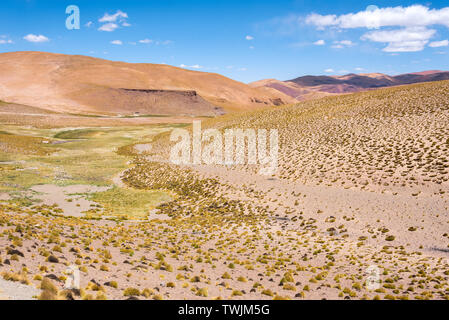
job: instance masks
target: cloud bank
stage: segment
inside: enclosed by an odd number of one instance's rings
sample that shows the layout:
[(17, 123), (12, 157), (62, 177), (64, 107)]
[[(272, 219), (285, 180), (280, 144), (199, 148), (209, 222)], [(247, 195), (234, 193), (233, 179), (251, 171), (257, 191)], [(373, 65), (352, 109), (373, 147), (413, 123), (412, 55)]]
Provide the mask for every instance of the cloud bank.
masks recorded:
[[(449, 28), (449, 7), (438, 9), (431, 9), (422, 5), (413, 5), (408, 7), (404, 7), (370, 8), (364, 11), (340, 15), (322, 15), (315, 13), (309, 14), (304, 21), (308, 24), (314, 26), (319, 30), (323, 30), (326, 28), (349, 29), (354, 29), (361, 28), (373, 30), (364, 34), (360, 39), (381, 43), (385, 43), (388, 45), (382, 49), (386, 52), (413, 52), (422, 51), (434, 36), (436, 35), (437, 31), (431, 27), (439, 25)], [(430, 42), (429, 46), (433, 47), (444, 46), (445, 42), (443, 41)]]

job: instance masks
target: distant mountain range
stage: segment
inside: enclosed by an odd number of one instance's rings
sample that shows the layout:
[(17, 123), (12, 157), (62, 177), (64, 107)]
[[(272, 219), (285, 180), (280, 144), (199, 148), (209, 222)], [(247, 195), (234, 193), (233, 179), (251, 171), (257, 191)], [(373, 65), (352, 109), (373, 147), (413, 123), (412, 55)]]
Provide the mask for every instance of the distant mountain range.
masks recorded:
[(293, 98), (299, 101), (312, 99), (330, 95), (358, 92), (373, 89), (417, 83), (445, 80), (449, 80), (449, 71), (432, 70), (421, 72), (411, 73), (394, 76), (379, 73), (357, 74), (349, 74), (342, 76), (304, 76), (286, 81), (281, 81), (274, 79), (261, 80), (249, 84), (255, 88), (272, 88)]

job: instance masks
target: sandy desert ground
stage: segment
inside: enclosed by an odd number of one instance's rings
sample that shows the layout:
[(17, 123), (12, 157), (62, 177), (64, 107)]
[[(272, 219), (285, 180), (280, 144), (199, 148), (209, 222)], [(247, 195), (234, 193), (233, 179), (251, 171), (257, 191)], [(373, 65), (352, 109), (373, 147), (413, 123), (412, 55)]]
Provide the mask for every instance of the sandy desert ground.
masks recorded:
[[(247, 165), (227, 167), (217, 165), (176, 166), (168, 162), (170, 130), (186, 125), (154, 118), (104, 120), (79, 116), (67, 116), (70, 124), (64, 126), (64, 118), (41, 125), (33, 124), (28, 116), (11, 121), (0, 112), (0, 271), (4, 280), (27, 285), (40, 291), (31, 295), (39, 299), (414, 299), (449, 299), (449, 81), (399, 87), (326, 98), (266, 110), (227, 115), (202, 120), (204, 128), (258, 128), (279, 130), (280, 143), (278, 171), (271, 176), (258, 175), (258, 167)], [(81, 290), (65, 290), (66, 270), (73, 265), (80, 270)], [(14, 294), (0, 292), (0, 298), (14, 298)]]

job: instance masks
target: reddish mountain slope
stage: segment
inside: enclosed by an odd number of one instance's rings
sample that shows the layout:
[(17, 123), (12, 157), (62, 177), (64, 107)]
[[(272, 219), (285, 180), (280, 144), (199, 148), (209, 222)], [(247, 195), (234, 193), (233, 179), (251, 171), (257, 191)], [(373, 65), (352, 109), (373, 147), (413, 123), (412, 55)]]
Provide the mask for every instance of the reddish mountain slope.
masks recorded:
[(256, 88), (263, 87), (267, 87), (275, 89), (298, 100), (308, 100), (314, 98), (323, 96), (356, 92), (379, 88), (409, 84), (445, 80), (449, 80), (449, 72), (436, 70), (428, 71), (391, 76), (379, 73), (363, 74), (350, 74), (342, 76), (305, 76), (286, 81), (280, 81), (272, 79), (255, 82), (250, 85)]

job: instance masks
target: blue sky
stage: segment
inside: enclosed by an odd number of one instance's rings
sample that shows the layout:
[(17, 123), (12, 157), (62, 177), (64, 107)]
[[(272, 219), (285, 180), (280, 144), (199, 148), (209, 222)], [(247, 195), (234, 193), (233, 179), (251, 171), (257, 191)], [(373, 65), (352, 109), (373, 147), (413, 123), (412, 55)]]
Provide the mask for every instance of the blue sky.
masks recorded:
[[(240, 81), (247, 82), (268, 78), (285, 80), (308, 74), (337, 74), (379, 72), (393, 74), (434, 69), (449, 70), (449, 3), (445, 1), (422, 2), (418, 1), (315, 1), (297, 0), (257, 1), (249, 0), (179, 1), (175, 0), (155, 1), (147, 0), (109, 1), (77, 0), (1, 0), (0, 5), (0, 52), (19, 51), (25, 50), (87, 55), (112, 60), (151, 63), (163, 63), (199, 71), (216, 72)], [(80, 8), (80, 30), (70, 30), (66, 28), (66, 8), (71, 4)]]

